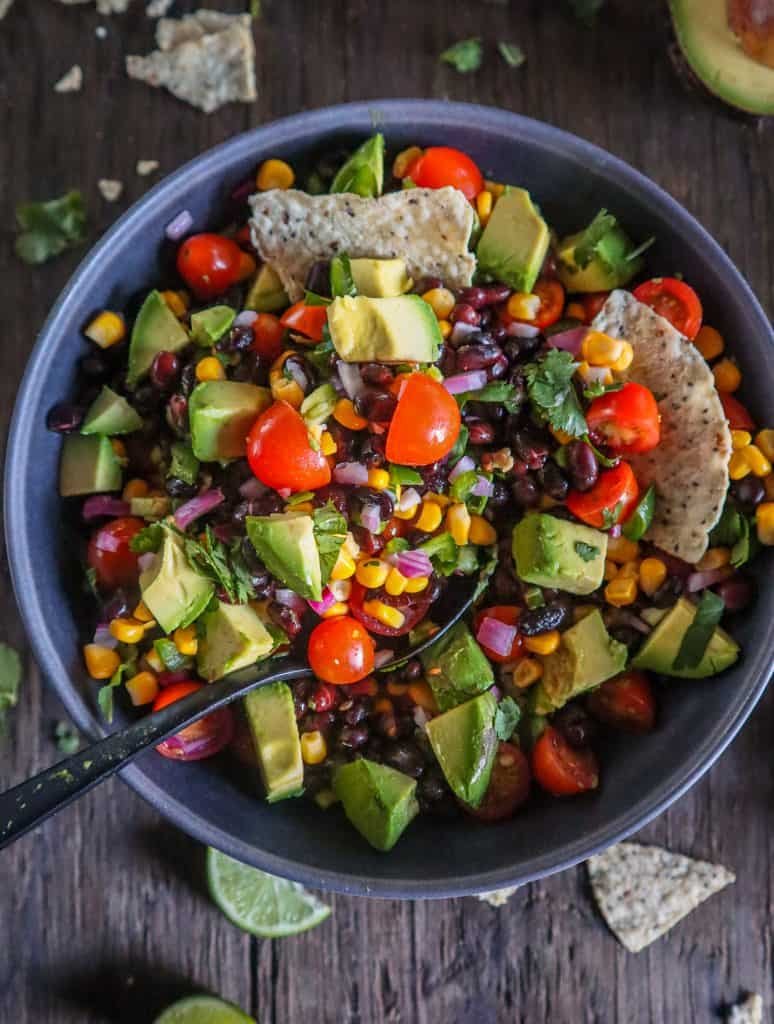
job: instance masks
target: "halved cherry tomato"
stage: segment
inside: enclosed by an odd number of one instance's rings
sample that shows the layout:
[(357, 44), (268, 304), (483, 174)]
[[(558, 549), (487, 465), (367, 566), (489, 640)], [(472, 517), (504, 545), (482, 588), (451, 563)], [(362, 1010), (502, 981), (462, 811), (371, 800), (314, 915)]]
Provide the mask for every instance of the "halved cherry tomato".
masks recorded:
[(587, 702), (588, 710), (594, 717), (607, 724), (627, 732), (644, 733), (651, 731), (654, 727), (656, 710), (654, 697), (649, 678), (644, 672), (632, 669), (605, 681), (589, 695)]
[(558, 280), (543, 277), (539, 279), (533, 288), (533, 293), (539, 297), (541, 302), (536, 318), (531, 323), (542, 330), (554, 324), (561, 318), (565, 301), (565, 290)]
[[(231, 707), (223, 707), (187, 726), (178, 733), (163, 740), (155, 749), (163, 756), (173, 760), (188, 761), (200, 760), (217, 754), (233, 740), (235, 730), (234, 717)], [(153, 705), (153, 711), (157, 712), (163, 708), (202, 688), (202, 684), (194, 681), (181, 681), (167, 687), (159, 693)]]
[(529, 797), (531, 781), (531, 774), (528, 759), (517, 746), (507, 742), (500, 742), (496, 753), (490, 782), (483, 799), (478, 808), (463, 805), (464, 809), (472, 816), (480, 821), (491, 822), (511, 817), (515, 812)]
[(370, 674), (374, 667), (374, 642), (362, 624), (350, 616), (341, 616), (320, 622), (311, 633), (308, 644), (308, 658), (311, 669), (317, 677), (329, 683), (343, 685), (354, 683)]
[(634, 297), (639, 301), (649, 306), (666, 319), (679, 331), (690, 340), (694, 339), (701, 326), (703, 314), (702, 306), (698, 296), (692, 288), (677, 278), (666, 277), (652, 279), (641, 284), (633, 290)]
[(233, 240), (216, 234), (202, 233), (190, 237), (181, 244), (177, 254), (177, 269), (181, 276), (197, 297), (202, 300), (211, 299), (221, 294), (238, 281), (242, 265), (242, 251)]
[(543, 789), (555, 796), (573, 795), (595, 789), (598, 784), (598, 764), (595, 754), (588, 748), (578, 749), (571, 746), (564, 738), (558, 730), (549, 725), (545, 729), (535, 744), (532, 751), (532, 771), (535, 779)]
[[(482, 609), (476, 614), (475, 623), (475, 632), (477, 632), (483, 618), (492, 618), (507, 625), (513, 626), (517, 623), (521, 610), (518, 606), (500, 605)], [(523, 645), (523, 638), (517, 633), (513, 641), (509, 654), (504, 657), (482, 643), (481, 645), (487, 657), (494, 662), (504, 664), (514, 660), (520, 655)]]
[(409, 165), (405, 175), (419, 187), (438, 189), (447, 186), (452, 186), (462, 191), (468, 200), (473, 200), (483, 188), (483, 177), (479, 169), (472, 159), (462, 151), (449, 147), (429, 147)]
[(585, 492), (573, 490), (567, 495), (566, 506), (573, 515), (589, 525), (596, 527), (606, 527), (625, 521), (636, 506), (639, 494), (639, 487), (630, 465), (622, 460), (616, 467), (604, 471), (600, 474), (596, 484), (589, 490)]
[(255, 422), (247, 438), (247, 456), (252, 473), (267, 486), (279, 490), (287, 489), (293, 492), (313, 490), (326, 486), (331, 481), (331, 469), (325, 456), (312, 448), (307, 427), (300, 414), (285, 401), (277, 401), (261, 414)]
[(720, 392), (719, 395), (722, 406), (729, 424), (730, 429), (752, 431), (756, 429), (755, 423), (744, 405), (730, 393), (726, 392)]
[(649, 389), (635, 382), (627, 382), (620, 390), (607, 393), (593, 400), (586, 414), (587, 423), (592, 437), (596, 435), (612, 450), (619, 453), (637, 453), (649, 451), (658, 445), (660, 438), (660, 415), (655, 398)]
[(593, 319), (601, 310), (607, 300), (610, 293), (607, 291), (599, 291), (585, 294), (577, 299), (583, 307), (584, 311), (584, 322), (590, 324)]
[(405, 635), (423, 620), (432, 602), (428, 592), (429, 588), (419, 593), (413, 594), (390, 595), (382, 590), (377, 593), (376, 599), (400, 611), (404, 616), (404, 621), (400, 627), (396, 628), (388, 626), (363, 611), (364, 600), (369, 600), (375, 595), (354, 580), (348, 601), (352, 616), (362, 623), (369, 632), (379, 636), (396, 637)]
[(132, 517), (123, 517), (113, 520), (98, 528), (92, 536), (88, 545), (87, 559), (89, 566), (95, 570), (98, 584), (106, 589), (111, 590), (123, 586), (131, 586), (137, 582), (139, 572), (138, 565), (138, 554), (132, 552), (129, 545), (131, 540), (146, 524), (140, 519)]
[(251, 349), (267, 360), (273, 361), (281, 354), (283, 347), (284, 329), (279, 318), (270, 313), (261, 312), (251, 326), (254, 338)]
[(439, 383), (424, 373), (413, 373), (407, 378), (389, 427), (386, 443), (386, 454), (389, 461), (404, 465), (416, 466), (427, 465), (445, 457), (451, 450), (459, 435), (461, 420), (459, 408), (454, 397)]
[(301, 301), (291, 306), (283, 315), (280, 320), (281, 326), (301, 334), (317, 342), (321, 342), (323, 335), (323, 329), (327, 321), (327, 305), (308, 305)]

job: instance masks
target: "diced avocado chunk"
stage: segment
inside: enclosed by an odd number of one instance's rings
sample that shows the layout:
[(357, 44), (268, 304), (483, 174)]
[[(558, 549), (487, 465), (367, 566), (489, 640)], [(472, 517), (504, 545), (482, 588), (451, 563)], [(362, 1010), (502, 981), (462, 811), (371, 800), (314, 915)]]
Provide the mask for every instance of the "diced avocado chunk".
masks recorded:
[(543, 658), (543, 675), (539, 684), (540, 691), (530, 709), (535, 713), (547, 713), (563, 706), (567, 701), (592, 688), (622, 671), (626, 665), (628, 654), (626, 646), (608, 635), (600, 610), (596, 609), (561, 634), (561, 643), (555, 652)]
[(638, 274), (644, 264), (643, 258), (631, 255), (635, 249), (634, 244), (616, 222), (615, 218), (602, 209), (587, 228), (565, 238), (559, 243), (557, 272), (562, 283), (569, 292), (591, 292), (611, 290), (623, 286)]
[(430, 363), (437, 359), (441, 351), (442, 339), (437, 319), (430, 305), (417, 295), (403, 295), (389, 298), (371, 298), (364, 296), (336, 298), (328, 308), (328, 324), (333, 344), (339, 357), (346, 362), (365, 362), (396, 363), (411, 362)]
[(166, 351), (176, 352), (186, 347), (190, 341), (188, 333), (175, 315), (168, 306), (159, 292), (154, 290), (149, 293), (138, 314), (132, 331), (128, 357), (127, 385), (131, 390), (148, 373), (155, 357), (159, 352)]
[(360, 759), (341, 766), (335, 773), (333, 783), (335, 793), (341, 802), (347, 818), (375, 849), (386, 852), (392, 848), (420, 809), (415, 795), (416, 781), (407, 775), (388, 766), (365, 759)]
[(244, 303), (245, 309), (260, 312), (275, 312), (288, 306), (290, 301), (276, 272), (269, 264), (263, 264), (257, 272), (250, 286)]
[(235, 310), (225, 305), (217, 305), (192, 314), (191, 319), (191, 337), (196, 344), (206, 347), (212, 346), (231, 328), (236, 315)]
[(202, 677), (211, 682), (230, 672), (247, 667), (272, 652), (274, 641), (256, 611), (248, 604), (234, 605), (219, 601), (217, 609), (205, 612), (202, 617), (203, 634), (200, 638), (197, 655), (197, 670)]
[(366, 198), (380, 196), (383, 188), (385, 142), (382, 133), (376, 133), (364, 142), (343, 165), (333, 179), (330, 189), (330, 193), (353, 193)]
[(236, 459), (245, 455), (247, 435), (256, 419), (272, 402), (271, 392), (266, 388), (244, 383), (224, 380), (203, 382), (196, 387), (189, 398), (189, 414), (193, 454), (200, 460), (207, 461)]
[(303, 789), (303, 765), (292, 691), (287, 684), (280, 682), (257, 688), (250, 692), (243, 701), (258, 761), (262, 782), (266, 791), (266, 800), (271, 803), (298, 795)]
[(491, 692), (486, 692), (431, 719), (427, 724), (426, 729), (429, 741), (446, 779), (456, 796), (466, 803), (476, 808), (480, 803), (489, 784), (498, 742), (494, 725), (497, 702)]
[(716, 627), (698, 665), (676, 669), (673, 664), (680, 648), (684, 637), (696, 614), (696, 606), (686, 598), (680, 598), (656, 626), (632, 659), (633, 667), (654, 671), (665, 675), (683, 678), (703, 678), (717, 674), (734, 664), (738, 658), (740, 649), (735, 640), (720, 627)]
[(132, 433), (142, 427), (142, 418), (124, 397), (118, 394), (107, 386), (103, 386), (101, 391), (88, 410), (81, 427), (81, 433), (86, 435), (93, 434), (115, 435)]
[(350, 262), (351, 273), (358, 295), (375, 298), (398, 297), (411, 289), (413, 282), (407, 271), (405, 261), (400, 259), (353, 258)]
[(517, 575), (521, 580), (538, 586), (559, 589), (577, 595), (586, 595), (597, 589), (603, 580), (608, 538), (606, 533), (544, 513), (530, 513), (514, 527), (512, 537), (512, 552)]
[(446, 711), (466, 701), (491, 687), (495, 683), (492, 666), (464, 622), (459, 622), (436, 643), (419, 655), (427, 677), (440, 711)]
[(477, 254), (479, 272), (484, 276), (501, 281), (520, 292), (531, 292), (538, 277), (547, 253), (550, 239), (548, 226), (533, 204), (529, 192), (521, 188), (509, 188), (497, 201), (478, 243)]
[(140, 574), (140, 587), (143, 601), (166, 634), (193, 622), (207, 606), (214, 592), (215, 584), (194, 570), (187, 560), (182, 536), (172, 529), (165, 529), (162, 547), (153, 566)]
[(70, 434), (64, 438), (60, 461), (59, 489), (61, 497), (65, 497), (121, 490), (122, 482), (122, 471), (120, 462), (108, 438), (101, 435), (86, 435)]
[(246, 520), (247, 534), (259, 557), (269, 571), (286, 585), (304, 598), (319, 601), (322, 596), (322, 586), (320, 557), (314, 533), (314, 523), (312, 517), (303, 513), (293, 511), (258, 517), (248, 516)]

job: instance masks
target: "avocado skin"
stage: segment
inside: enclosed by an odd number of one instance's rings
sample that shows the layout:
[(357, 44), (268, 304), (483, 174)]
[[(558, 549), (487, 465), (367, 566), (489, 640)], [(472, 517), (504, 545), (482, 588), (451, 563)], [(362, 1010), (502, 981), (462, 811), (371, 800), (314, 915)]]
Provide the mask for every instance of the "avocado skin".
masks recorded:
[(415, 796), (416, 780), (390, 767), (365, 759), (360, 759), (341, 766), (336, 772), (333, 779), (333, 788), (340, 801), (349, 820), (376, 850), (385, 852), (390, 850), (419, 811), (418, 803)]
[(687, 630), (695, 618), (696, 606), (685, 598), (680, 598), (648, 636), (632, 660), (632, 667), (653, 671), (664, 675), (681, 678), (704, 678), (717, 674), (734, 664), (739, 657), (740, 647), (727, 632), (717, 626), (700, 662), (695, 666), (675, 669), (673, 664)]

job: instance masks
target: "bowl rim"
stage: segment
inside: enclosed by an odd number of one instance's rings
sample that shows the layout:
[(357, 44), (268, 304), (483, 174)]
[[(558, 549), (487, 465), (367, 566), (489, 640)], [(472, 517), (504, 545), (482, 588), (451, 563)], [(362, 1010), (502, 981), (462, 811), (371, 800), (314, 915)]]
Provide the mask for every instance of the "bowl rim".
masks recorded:
[[(426, 124), (445, 127), (473, 122), (494, 133), (529, 136), (531, 143), (616, 175), (618, 185), (640, 201), (644, 192), (650, 205), (705, 245), (711, 257), (734, 281), (762, 335), (774, 343), (770, 322), (746, 281), (725, 252), (693, 216), (667, 192), (623, 160), (560, 128), (501, 109), (475, 104), (419, 99), (387, 99), (334, 105), (306, 111), (243, 132), (192, 159), (156, 185), (122, 215), (81, 261), (50, 311), (33, 347), (18, 392), (9, 429), (4, 479), (23, 479), (28, 456), (24, 429), (38, 402), (36, 380), (48, 357), (46, 342), (68, 324), (71, 307), (101, 274), (102, 256), (124, 229), (144, 220), (150, 210), (173, 197), (182, 181), (188, 186), (216, 174), (224, 155), (236, 160), (262, 148), (265, 139), (278, 147), (313, 134), (317, 142), (329, 132), (383, 122), (384, 127), (413, 115)], [(705, 733), (680, 771), (667, 784), (649, 792), (606, 823), (526, 861), (518, 871), (507, 867), (434, 881), (407, 877), (370, 878), (346, 872), (323, 869), (265, 852), (200, 818), (197, 812), (147, 779), (136, 764), (121, 770), (120, 777), (167, 819), (197, 840), (257, 868), (318, 888), (382, 898), (447, 898), (527, 883), (570, 867), (640, 829), (686, 792), (716, 761), (736, 735), (762, 695), (774, 666), (774, 622), (770, 622), (767, 633), (750, 653), (744, 686), (715, 728)], [(13, 588), (28, 639), (44, 678), (53, 686), (79, 729), (95, 739), (108, 733), (71, 681), (64, 660), (48, 635), (40, 585), (32, 586), (31, 541), (22, 486), (4, 488), (5, 535)]]

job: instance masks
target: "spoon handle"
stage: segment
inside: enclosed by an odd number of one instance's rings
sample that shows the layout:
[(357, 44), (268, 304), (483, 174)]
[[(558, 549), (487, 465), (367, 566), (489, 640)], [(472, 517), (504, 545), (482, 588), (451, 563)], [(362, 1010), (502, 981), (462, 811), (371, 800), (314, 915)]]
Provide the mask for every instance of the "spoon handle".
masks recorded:
[(308, 674), (308, 667), (289, 662), (279, 667), (275, 661), (256, 673), (255, 667), (227, 676), (108, 736), (0, 795), (0, 850), (120, 769), (140, 753), (204, 715), (232, 702), (254, 688)]

